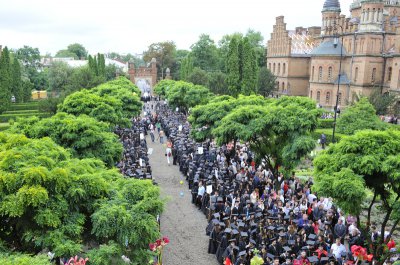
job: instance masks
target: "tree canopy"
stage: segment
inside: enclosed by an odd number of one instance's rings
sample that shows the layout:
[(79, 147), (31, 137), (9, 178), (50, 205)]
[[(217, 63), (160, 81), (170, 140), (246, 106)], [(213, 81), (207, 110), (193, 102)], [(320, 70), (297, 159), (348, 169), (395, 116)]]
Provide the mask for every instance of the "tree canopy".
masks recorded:
[(0, 133), (0, 212), (3, 217), (0, 221), (0, 238), (10, 250), (36, 253), (46, 248), (55, 253), (55, 257), (69, 257), (78, 253), (82, 253), (84, 245), (94, 248), (89, 244), (94, 239), (101, 245), (116, 244), (116, 248), (113, 254), (118, 255), (124, 254), (130, 257), (133, 262), (144, 264), (148, 262), (147, 243), (156, 239), (159, 235), (157, 222), (155, 216), (161, 212), (163, 204), (159, 199), (159, 188), (155, 186), (149, 181), (123, 178), (116, 170), (107, 170), (101, 161), (94, 159), (72, 159), (68, 151), (59, 146), (48, 138), (36, 139), (29, 139), (22, 135)]
[(383, 122), (376, 115), (376, 111), (373, 106), (366, 97), (361, 97), (360, 100), (353, 105), (348, 107), (337, 121), (337, 132), (350, 135), (355, 133), (356, 131), (366, 129), (380, 130), (384, 130), (388, 126)]
[(130, 119), (140, 113), (142, 104), (139, 97), (140, 93), (139, 89), (123, 76), (119, 78), (108, 82), (89, 90), (85, 89), (74, 93), (65, 98), (64, 102), (60, 104), (58, 109), (60, 112), (64, 112), (78, 116), (84, 114), (97, 119), (100, 121), (106, 122), (113, 126), (118, 125), (125, 126), (129, 126)]
[(79, 158), (97, 158), (103, 161), (109, 167), (113, 166), (120, 160), (123, 148), (116, 135), (109, 130), (109, 125), (105, 123), (100, 122), (93, 118), (84, 115), (76, 116), (60, 112), (49, 118), (40, 120), (35, 117), (18, 120), (9, 130), (11, 132), (24, 134), (30, 138), (35, 138), (39, 139), (45, 137), (49, 137), (58, 144), (69, 150), (74, 157)]
[[(369, 208), (367, 224), (370, 224), (371, 209), (378, 195), (381, 198), (384, 217), (381, 227), (381, 234), (384, 234), (388, 220), (394, 220), (394, 225), (389, 232), (392, 234), (400, 220), (400, 170), (400, 132), (393, 130), (380, 131), (364, 130), (355, 133), (355, 135), (346, 137), (339, 142), (317, 156), (314, 161), (316, 182), (315, 188), (320, 194), (334, 198), (336, 203), (346, 212), (354, 214), (360, 214), (362, 208), (361, 206), (365, 199), (365, 194), (367, 188), (373, 191), (374, 197)], [(378, 251), (378, 256), (382, 255), (381, 247)], [(383, 236), (380, 240), (380, 244), (383, 245)]]

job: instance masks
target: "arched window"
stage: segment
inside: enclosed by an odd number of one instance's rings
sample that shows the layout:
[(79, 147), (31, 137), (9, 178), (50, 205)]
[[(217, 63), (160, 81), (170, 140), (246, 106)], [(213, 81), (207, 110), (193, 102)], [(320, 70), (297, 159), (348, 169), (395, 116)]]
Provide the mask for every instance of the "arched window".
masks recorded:
[(275, 69), (276, 71), (276, 66), (275, 68), (276, 64), (274, 62), (273, 65), (273, 73), (276, 74)]
[(317, 91), (317, 99), (316, 97), (318, 103), (319, 101), (320, 103), (320, 91)]
[(280, 66), (281, 66), (279, 62), (278, 64), (278, 75), (280, 75)]
[(314, 69), (315, 71), (314, 67), (315, 68), (313, 65), (312, 70), (312, 76), (311, 80), (314, 81)]
[(318, 80), (319, 82), (322, 81), (322, 66), (320, 66), (319, 69), (319, 73)]
[(286, 83), (282, 82), (282, 91), (286, 90), (285, 89), (285, 84)]
[(372, 71), (371, 81), (373, 84), (376, 80), (376, 68), (373, 68)]
[(392, 75), (392, 67), (389, 67), (388, 70), (388, 81), (391, 81)]
[(329, 104), (330, 100), (330, 92), (326, 92), (326, 104)]
[(359, 69), (357, 66), (355, 69), (354, 80), (354, 82), (357, 82), (358, 77), (358, 73)]
[(286, 65), (287, 64), (283, 63), (283, 74), (287, 73), (286, 72)]
[(332, 67), (329, 67), (328, 70), (328, 81), (331, 82), (332, 80)]

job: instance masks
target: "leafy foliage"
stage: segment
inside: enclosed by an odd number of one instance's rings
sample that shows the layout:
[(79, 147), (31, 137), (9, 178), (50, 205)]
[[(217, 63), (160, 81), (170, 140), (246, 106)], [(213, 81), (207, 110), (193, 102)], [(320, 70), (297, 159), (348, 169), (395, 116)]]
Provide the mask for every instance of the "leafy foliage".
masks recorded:
[[(399, 216), (400, 177), (399, 172), (400, 166), (400, 132), (393, 130), (379, 131), (366, 130), (358, 132), (354, 135), (343, 138), (340, 142), (331, 146), (328, 150), (321, 153), (314, 161), (316, 180), (315, 188), (322, 194), (333, 197), (340, 207), (346, 210), (350, 213), (359, 214), (361, 210), (361, 204), (365, 197), (365, 189), (368, 188), (381, 198), (382, 202), (382, 207), (385, 217), (382, 223), (382, 235), (389, 219), (398, 220)], [(383, 238), (381, 238), (379, 243), (383, 243)]]
[(155, 94), (159, 95), (160, 96), (165, 97), (170, 88), (172, 88), (176, 81), (165, 79), (157, 83), (154, 89)]
[(22, 265), (49, 265), (51, 264), (47, 256), (45, 255), (32, 256), (24, 254), (16, 254), (0, 253), (0, 264), (5, 265), (17, 265), (15, 264)]
[(352, 106), (348, 107), (337, 121), (337, 132), (350, 135), (355, 133), (356, 131), (366, 129), (379, 130), (383, 130), (388, 127), (384, 122), (380, 121), (380, 119), (376, 116), (376, 112), (374, 108), (371, 104), (366, 97), (361, 97), (357, 103)]
[(0, 60), (0, 114), (6, 110), (7, 110), (11, 103), (12, 82), (12, 78), (11, 63), (9, 50), (6, 46), (1, 53)]
[(123, 148), (116, 135), (109, 131), (109, 125), (101, 122), (93, 118), (84, 115), (76, 116), (60, 112), (50, 118), (43, 119), (39, 121), (35, 118), (21, 119), (9, 129), (11, 132), (24, 134), (30, 138), (38, 138), (49, 137), (58, 144), (69, 150), (76, 158), (97, 158), (101, 160), (110, 167), (120, 160)]
[(276, 88), (276, 78), (267, 67), (264, 66), (259, 69), (258, 80), (258, 87), (257, 92), (262, 95), (265, 96), (269, 96)]
[(48, 138), (37, 139), (29, 139), (22, 135), (0, 133), (0, 213), (3, 217), (0, 221), (0, 238), (12, 249), (19, 251), (23, 250), (31, 253), (35, 253), (45, 248), (55, 253), (56, 257), (69, 257), (82, 252), (82, 246), (94, 240), (102, 244), (118, 245), (132, 261), (141, 264), (148, 258), (146, 254), (147, 244), (158, 237), (158, 225), (154, 217), (162, 211), (163, 203), (159, 199), (159, 189), (150, 182), (132, 179), (126, 179), (114, 170), (107, 170), (101, 161), (93, 159), (71, 159), (71, 154)]

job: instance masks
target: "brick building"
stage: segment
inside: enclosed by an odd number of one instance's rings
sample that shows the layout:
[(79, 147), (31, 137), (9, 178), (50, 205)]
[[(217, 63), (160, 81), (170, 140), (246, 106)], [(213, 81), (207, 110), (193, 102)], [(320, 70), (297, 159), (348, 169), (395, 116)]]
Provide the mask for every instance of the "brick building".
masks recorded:
[[(350, 7), (350, 17), (341, 14), (340, 4), (338, 0), (325, 0), (322, 11), (322, 26), (306, 28), (299, 27), (292, 31), (286, 29), (283, 16), (277, 17), (271, 38), (268, 42), (267, 66), (277, 77), (277, 88), (280, 94), (309, 96), (328, 109), (332, 109), (336, 102), (337, 90), (339, 82), (338, 106), (344, 106), (355, 99), (356, 95), (368, 95), (375, 90), (392, 93), (400, 93), (400, 0), (355, 0)], [(341, 53), (342, 59), (340, 78), (339, 73)]]

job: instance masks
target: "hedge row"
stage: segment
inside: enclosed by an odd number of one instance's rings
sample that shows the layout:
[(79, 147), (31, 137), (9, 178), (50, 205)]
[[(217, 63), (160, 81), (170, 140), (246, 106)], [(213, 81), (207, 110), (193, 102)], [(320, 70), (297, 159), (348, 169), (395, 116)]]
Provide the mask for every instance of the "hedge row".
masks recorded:
[(16, 110), (6, 111), (2, 114), (22, 114), (33, 113), (37, 113), (40, 111), (37, 109), (30, 109), (28, 110)]
[[(316, 141), (319, 139), (320, 139), (322, 133), (323, 133), (326, 135), (327, 143), (328, 146), (332, 141), (332, 129), (318, 129), (313, 132), (312, 131), (312, 136)], [(346, 137), (346, 135), (335, 132), (335, 141), (338, 142), (344, 137)]]
[(327, 128), (332, 129), (333, 127), (334, 119), (319, 119), (318, 122), (318, 128), (321, 129), (329, 129)]
[(11, 104), (11, 105), (9, 109), (10, 111), (27, 110), (37, 110), (38, 108), (38, 102), (30, 102), (26, 103), (17, 103)]
[(25, 113), (21, 114), (6, 114), (0, 115), (0, 123), (8, 122), (11, 118), (12, 119), (15, 121), (19, 118), (25, 118), (33, 116), (42, 117), (47, 117), (51, 116), (51, 114), (45, 113)]

